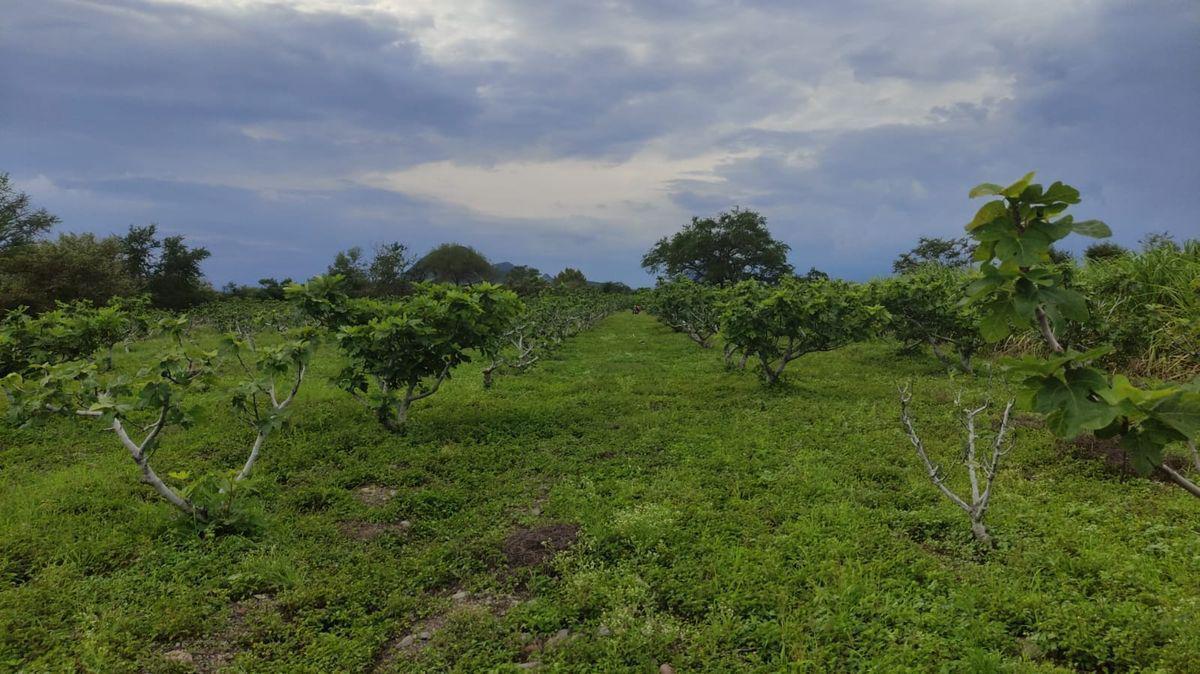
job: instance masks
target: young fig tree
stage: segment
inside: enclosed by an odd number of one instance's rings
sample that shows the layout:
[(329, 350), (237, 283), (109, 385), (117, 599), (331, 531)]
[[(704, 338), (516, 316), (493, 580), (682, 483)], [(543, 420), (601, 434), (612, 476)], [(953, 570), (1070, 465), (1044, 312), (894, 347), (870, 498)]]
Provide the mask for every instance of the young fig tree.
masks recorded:
[(979, 306), (981, 335), (989, 342), (999, 341), (1017, 330), (1034, 327), (1049, 351), (1049, 356), (1032, 355), (1009, 362), (1010, 369), (1023, 381), (1022, 404), (1045, 417), (1050, 430), (1065, 440), (1090, 432), (1101, 438), (1116, 438), (1138, 471), (1145, 474), (1157, 469), (1194, 496), (1200, 497), (1200, 488), (1162, 460), (1164, 450), (1169, 444), (1194, 442), (1200, 432), (1200, 378), (1183, 385), (1137, 387), (1122, 374), (1111, 374), (1093, 363), (1110, 350), (1103, 345), (1079, 351), (1060, 338), (1068, 321), (1084, 321), (1089, 314), (1086, 298), (1065, 285), (1061, 269), (1051, 261), (1051, 246), (1073, 233), (1100, 239), (1112, 233), (1107, 225), (1097, 220), (1076, 221), (1064, 211), (1081, 200), (1078, 190), (1058, 181), (1046, 188), (1033, 182), (1032, 172), (1009, 186), (985, 183), (971, 190), (970, 197), (995, 197), (983, 205), (965, 229), (978, 244), (974, 256), (980, 264), (981, 278), (968, 286), (968, 298)]
[(471, 360), (471, 352), (491, 345), (508, 330), (522, 307), (514, 292), (488, 282), (470, 286), (420, 285), (411, 296), (393, 302), (365, 298), (347, 299), (337, 278), (318, 277), (305, 284), (289, 286), (288, 293), (296, 297), (310, 314), (336, 331), (336, 340), (349, 362), (337, 380), (340, 386), (373, 411), (380, 423), (390, 432), (404, 431), (412, 404), (436, 393), (455, 367)]
[(653, 291), (650, 309), (661, 321), (676, 331), (682, 332), (704, 349), (711, 347), (711, 339), (720, 330), (720, 311), (718, 303), (718, 289), (712, 286), (706, 285), (682, 277), (663, 282)]
[[(227, 523), (233, 516), (234, 484), (248, 477), (270, 432), (282, 422), (282, 414), (291, 405), (315, 344), (306, 336), (260, 352), (252, 377), (238, 388), (233, 400), (235, 410), (246, 412), (246, 407), (257, 406), (260, 423), (246, 462), (236, 475), (209, 474), (199, 477), (182, 488), (171, 487), (151, 465), (165, 430), (171, 427), (188, 428), (193, 424), (193, 411), (185, 404), (189, 393), (205, 390), (218, 381), (213, 370), (218, 351), (201, 351), (189, 346), (182, 337), (187, 318), (171, 318), (160, 321), (156, 329), (169, 337), (169, 344), (158, 351), (154, 363), (129, 376), (104, 371), (95, 360), (78, 360), (32, 365), (23, 373), (9, 373), (0, 383), (10, 398), (9, 419), (25, 425), (45, 416), (61, 415), (98, 420), (110, 429), (138, 468), (143, 482), (182, 513), (205, 525)], [(275, 395), (274, 380), (291, 380), (287, 395), (282, 399)], [(185, 471), (168, 475), (180, 481), (190, 477)], [(259, 393), (265, 393), (271, 401), (260, 401)]]
[(868, 304), (864, 287), (840, 281), (785, 278), (778, 286), (770, 287), (753, 280), (740, 282), (729, 291), (722, 316), (722, 330), (728, 345), (758, 360), (762, 380), (769, 385), (777, 383), (788, 363), (806, 354), (837, 349), (872, 336), (886, 319), (886, 311), (880, 306)]
[(222, 347), (236, 360), (246, 378), (235, 388), (231, 400), (234, 410), (256, 433), (248, 457), (234, 479), (243, 480), (250, 476), (268, 436), (285, 425), (318, 344), (316, 329), (306, 326), (287, 334), (282, 343), (265, 347), (257, 346), (252, 336), (230, 334), (225, 336)]
[(889, 329), (907, 350), (926, 345), (943, 364), (968, 373), (973, 372), (972, 357), (983, 344), (978, 328), (979, 316), (975, 306), (962, 304), (963, 293), (971, 279), (963, 270), (935, 264), (913, 266), (906, 273), (871, 283), (872, 299), (884, 307), (890, 316)]
[[(1002, 411), (998, 428), (988, 436), (988, 431), (978, 423), (979, 419), (991, 406), (990, 400), (977, 407), (962, 407), (966, 437), (962, 457), (969, 481), (969, 492), (962, 497), (950, 487), (940, 465), (931, 458), (924, 443), (918, 433), (910, 408), (912, 397), (911, 387), (900, 387), (901, 420), (908, 437), (932, 482), (944, 496), (965, 512), (970, 520), (973, 535), (979, 543), (989, 547), (994, 543), (983, 521), (989, 505), (993, 486), (1002, 457), (1012, 448), (1008, 438), (1010, 418), (1014, 401), (1009, 399)], [(954, 402), (961, 406), (961, 396)]]

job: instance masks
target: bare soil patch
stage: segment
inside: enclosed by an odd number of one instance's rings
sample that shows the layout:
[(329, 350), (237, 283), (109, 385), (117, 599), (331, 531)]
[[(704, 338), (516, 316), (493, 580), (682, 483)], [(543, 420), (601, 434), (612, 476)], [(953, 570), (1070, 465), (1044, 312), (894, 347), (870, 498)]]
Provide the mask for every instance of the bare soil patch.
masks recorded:
[(230, 664), (239, 651), (239, 643), (244, 642), (249, 635), (250, 628), (248, 624), (254, 613), (270, 612), (274, 610), (275, 600), (268, 595), (260, 594), (234, 603), (231, 607), (231, 612), (228, 625), (218, 633), (175, 643), (170, 650), (163, 654), (164, 659), (171, 662), (193, 666), (195, 672), (203, 673), (216, 672)]
[(554, 555), (567, 549), (577, 540), (580, 528), (577, 524), (559, 523), (530, 528), (518, 528), (504, 540), (503, 551), (511, 569), (541, 566), (550, 560)]
[(400, 535), (405, 533), (411, 528), (411, 524), (408, 520), (392, 523), (378, 523), (353, 520), (339, 523), (338, 528), (344, 536), (355, 540), (364, 541), (373, 539), (384, 534)]

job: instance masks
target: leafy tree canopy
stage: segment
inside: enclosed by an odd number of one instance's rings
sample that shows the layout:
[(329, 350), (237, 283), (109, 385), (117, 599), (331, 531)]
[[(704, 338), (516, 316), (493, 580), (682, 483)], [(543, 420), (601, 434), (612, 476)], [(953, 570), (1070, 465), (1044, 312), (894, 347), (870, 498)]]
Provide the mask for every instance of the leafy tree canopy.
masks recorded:
[(504, 279), (504, 285), (523, 297), (537, 294), (546, 289), (549, 285), (538, 269), (523, 265), (519, 265), (511, 268)]
[(136, 294), (140, 288), (126, 273), (120, 245), (116, 237), (101, 238), (88, 234), (62, 234), (55, 240), (39, 241), (11, 250), (0, 258), (0, 304), (4, 310), (27, 305), (34, 313), (53, 309), (57, 301), (87, 300), (102, 305), (113, 297)]
[(727, 284), (749, 279), (773, 282), (792, 273), (792, 267), (787, 261), (788, 245), (773, 238), (766, 227), (766, 218), (757, 212), (735, 208), (711, 218), (696, 218), (673, 236), (660, 239), (642, 258), (642, 267), (653, 273), (669, 277), (684, 276), (699, 282), (715, 284)]
[(27, 194), (15, 190), (7, 173), (0, 173), (0, 254), (31, 242), (60, 221), (57, 217), (48, 213), (45, 209), (33, 209)]
[(1122, 257), (1129, 253), (1128, 249), (1113, 242), (1098, 242), (1087, 247), (1084, 253), (1084, 258), (1090, 261), (1110, 259)]
[(418, 280), (451, 283), (459, 285), (474, 283), (486, 280), (492, 276), (492, 267), (487, 258), (472, 247), (454, 243), (445, 243), (436, 247), (414, 264), (409, 275)]
[(951, 268), (967, 267), (971, 262), (974, 246), (967, 237), (946, 239), (935, 237), (920, 237), (918, 245), (909, 251), (900, 255), (893, 263), (893, 272), (899, 274), (909, 273), (927, 264), (934, 264)]
[(587, 280), (584, 274), (578, 269), (567, 267), (554, 277), (554, 283), (556, 286), (570, 289), (579, 289), (587, 286)]

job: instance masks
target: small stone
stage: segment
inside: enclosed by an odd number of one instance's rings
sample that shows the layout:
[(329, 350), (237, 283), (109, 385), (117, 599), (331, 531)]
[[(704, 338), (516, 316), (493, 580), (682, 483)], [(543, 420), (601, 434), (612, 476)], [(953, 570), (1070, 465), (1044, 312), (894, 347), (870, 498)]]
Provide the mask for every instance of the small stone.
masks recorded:
[(659, 670), (659, 674), (675, 674), (674, 668), (668, 663), (661, 663)]
[(542, 507), (536, 505), (532, 507), (531, 512), (534, 516), (540, 516), (542, 513)]
[(402, 529), (407, 529), (411, 528), (412, 524), (409, 520), (402, 520), (396, 525)]
[(597, 628), (597, 635), (601, 637), (607, 637), (612, 634), (611, 629), (606, 626), (602, 625)]
[(261, 601), (269, 599), (269, 595), (265, 594), (254, 594), (254, 599)]
[(186, 650), (182, 649), (176, 649), (166, 653), (165, 657), (168, 661), (186, 664), (192, 664), (194, 661), (192, 654)]
[(415, 641), (414, 635), (410, 634), (402, 639), (397, 645), (401, 648), (408, 648), (412, 646)]
[(461, 590), (452, 595), (452, 599), (456, 601), (461, 601), (466, 599), (471, 596), (469, 591)]
[(422, 630), (418, 635), (420, 639), (424, 640), (428, 640), (432, 637), (432, 633), (428, 630)]
[(547, 640), (545, 646), (550, 648), (558, 645), (569, 638), (570, 634), (570, 630), (566, 628), (562, 628)]
[(541, 645), (538, 641), (533, 641), (526, 644), (522, 647), (522, 653), (527, 654), (531, 654), (540, 650), (541, 650)]

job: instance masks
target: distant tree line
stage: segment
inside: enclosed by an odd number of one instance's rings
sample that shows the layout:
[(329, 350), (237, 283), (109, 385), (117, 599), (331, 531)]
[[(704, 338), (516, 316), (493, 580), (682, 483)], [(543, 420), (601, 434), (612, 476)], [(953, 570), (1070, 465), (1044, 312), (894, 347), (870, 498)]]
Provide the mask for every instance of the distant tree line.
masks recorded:
[(42, 238), (60, 220), (43, 209), (33, 209), (27, 195), (14, 189), (7, 174), (0, 174), (0, 308), (9, 309), (24, 305), (36, 312), (53, 308), (56, 301), (89, 300), (99, 304), (117, 296), (148, 295), (155, 306), (171, 309), (182, 309), (207, 299), (214, 294), (200, 270), (200, 263), (211, 255), (206, 248), (188, 246), (182, 236), (158, 237), (157, 225), (131, 226), (126, 234), (103, 236), (87, 233), (82, 234), (60, 233), (56, 239)]
[[(32, 205), (29, 196), (15, 189), (8, 175), (0, 172), (0, 312), (24, 305), (35, 313), (53, 309), (58, 301), (88, 300), (98, 305), (117, 297), (147, 295), (153, 306), (179, 311), (222, 296), (283, 299), (283, 289), (293, 279), (261, 278), (256, 285), (226, 284), (217, 292), (204, 277), (200, 264), (212, 255), (205, 247), (189, 245), (181, 235), (159, 236), (158, 225), (130, 226), (125, 234), (102, 236), (90, 233), (59, 233), (54, 239), (46, 235), (60, 222), (58, 217)], [(414, 283), (427, 281), (463, 285), (486, 281), (502, 283), (525, 297), (553, 289), (595, 288), (603, 292), (627, 293), (633, 290), (621, 282), (591, 283), (579, 269), (567, 268), (553, 278), (529, 266), (493, 266), (484, 255), (472, 247), (456, 243), (443, 243), (418, 258), (403, 243), (392, 242), (375, 245), (369, 254), (357, 246), (337, 253), (326, 272), (343, 276), (348, 296), (398, 296), (410, 293)]]

